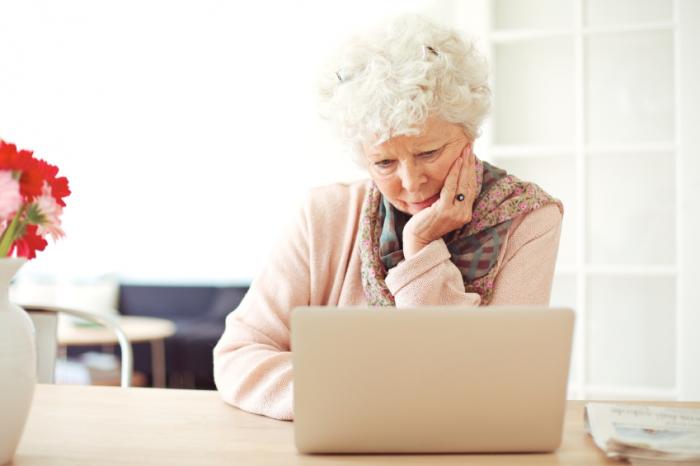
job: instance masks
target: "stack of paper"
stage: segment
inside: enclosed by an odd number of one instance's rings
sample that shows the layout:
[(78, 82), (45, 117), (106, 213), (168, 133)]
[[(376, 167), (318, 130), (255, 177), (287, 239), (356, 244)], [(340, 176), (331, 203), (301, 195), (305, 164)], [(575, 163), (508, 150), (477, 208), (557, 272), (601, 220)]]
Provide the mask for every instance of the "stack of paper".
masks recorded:
[(634, 465), (650, 466), (655, 465), (700, 465), (700, 409), (666, 408), (662, 407), (599, 403), (587, 403), (585, 414), (586, 430), (592, 437), (597, 446), (611, 458), (628, 460)]

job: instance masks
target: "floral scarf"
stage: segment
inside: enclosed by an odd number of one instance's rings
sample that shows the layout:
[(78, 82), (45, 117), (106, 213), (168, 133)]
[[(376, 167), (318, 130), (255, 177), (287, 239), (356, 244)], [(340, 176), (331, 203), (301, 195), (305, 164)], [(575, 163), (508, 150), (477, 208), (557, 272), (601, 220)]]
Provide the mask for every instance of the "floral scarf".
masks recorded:
[[(461, 272), (467, 293), (479, 293), (482, 305), (486, 305), (491, 301), (497, 268), (495, 266), (513, 219), (548, 204), (555, 203), (563, 211), (562, 203), (548, 194), (536, 184), (522, 181), (505, 171), (477, 158), (475, 163), (478, 195), (473, 204), (472, 220), (460, 229), (449, 233), (443, 237), (451, 256), (451, 260)], [(404, 259), (401, 243), (403, 229), (410, 216), (395, 209), (381, 194), (373, 183), (363, 203), (360, 225), (361, 276), (365, 295), (370, 305), (395, 306), (395, 301), (385, 282), (386, 272)]]

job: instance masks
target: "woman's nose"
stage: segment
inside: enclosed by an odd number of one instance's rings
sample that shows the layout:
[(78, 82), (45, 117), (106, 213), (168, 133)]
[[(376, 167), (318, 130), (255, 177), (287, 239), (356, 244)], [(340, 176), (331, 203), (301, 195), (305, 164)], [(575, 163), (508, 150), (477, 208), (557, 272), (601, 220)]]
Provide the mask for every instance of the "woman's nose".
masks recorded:
[(420, 187), (426, 180), (423, 172), (420, 166), (417, 164), (409, 162), (403, 165), (399, 175), (404, 189), (409, 192), (418, 192)]

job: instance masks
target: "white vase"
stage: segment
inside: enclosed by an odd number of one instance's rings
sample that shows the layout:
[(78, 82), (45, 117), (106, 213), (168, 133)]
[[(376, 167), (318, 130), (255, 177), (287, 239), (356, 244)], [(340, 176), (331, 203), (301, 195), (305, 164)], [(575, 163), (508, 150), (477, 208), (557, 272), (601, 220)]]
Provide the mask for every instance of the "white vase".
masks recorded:
[(12, 460), (23, 431), (32, 400), (36, 383), (36, 353), (34, 327), (27, 313), (18, 306), (9, 302), (9, 281), (26, 261), (26, 259), (0, 258), (0, 465), (4, 465)]

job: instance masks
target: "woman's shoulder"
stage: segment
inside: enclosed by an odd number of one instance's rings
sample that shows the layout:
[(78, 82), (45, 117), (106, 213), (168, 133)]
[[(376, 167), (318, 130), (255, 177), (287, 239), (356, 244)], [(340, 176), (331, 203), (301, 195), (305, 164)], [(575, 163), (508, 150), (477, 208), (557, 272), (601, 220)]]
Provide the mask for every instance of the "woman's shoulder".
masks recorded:
[(338, 260), (342, 254), (349, 253), (356, 235), (361, 215), (362, 207), (367, 191), (371, 185), (371, 181), (363, 180), (354, 182), (331, 184), (314, 188), (309, 191), (303, 207), (305, 223), (304, 228), (311, 246), (316, 251), (316, 255), (326, 255), (334, 261)]
[(343, 182), (330, 184), (316, 187), (311, 189), (306, 196), (305, 207), (311, 214), (330, 214), (338, 212), (359, 209), (363, 202), (368, 190), (371, 185), (371, 180), (365, 179), (348, 182)]
[(554, 230), (560, 230), (563, 218), (563, 211), (561, 205), (556, 203), (550, 203), (528, 213), (520, 216), (514, 220), (509, 230), (510, 241), (521, 245), (546, 234)]

